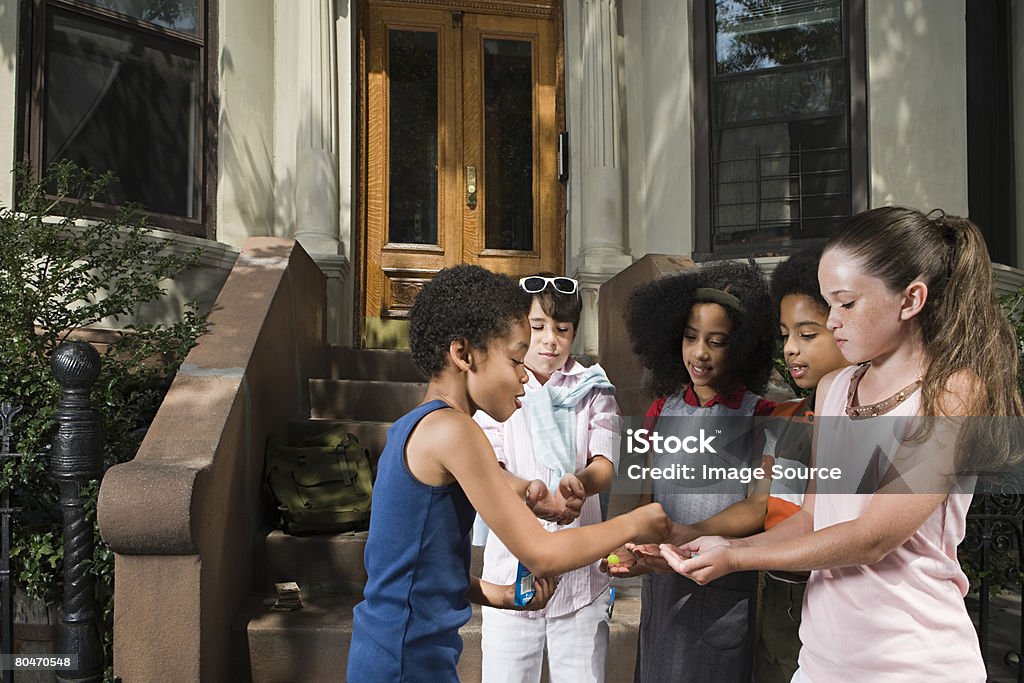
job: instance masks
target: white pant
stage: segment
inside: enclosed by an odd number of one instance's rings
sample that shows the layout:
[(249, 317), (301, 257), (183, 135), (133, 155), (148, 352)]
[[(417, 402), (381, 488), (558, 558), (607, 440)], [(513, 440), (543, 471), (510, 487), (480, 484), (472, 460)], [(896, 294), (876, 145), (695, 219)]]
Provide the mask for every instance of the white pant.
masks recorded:
[(551, 683), (604, 683), (609, 636), (608, 614), (609, 592), (607, 588), (591, 604), (564, 616), (548, 618), (530, 618), (487, 607), (483, 607), (482, 642), (482, 683), (539, 683), (544, 651), (547, 644), (549, 676)]

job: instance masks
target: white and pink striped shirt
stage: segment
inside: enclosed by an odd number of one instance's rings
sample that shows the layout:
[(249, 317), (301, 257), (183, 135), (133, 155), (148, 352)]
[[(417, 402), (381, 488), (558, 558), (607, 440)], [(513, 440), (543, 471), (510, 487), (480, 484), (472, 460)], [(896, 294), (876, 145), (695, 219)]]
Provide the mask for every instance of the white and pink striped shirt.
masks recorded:
[[(592, 457), (599, 455), (609, 459), (617, 471), (619, 455), (621, 418), (613, 390), (595, 389), (576, 405), (576, 451), (575, 472), (582, 472)], [(490, 440), (498, 459), (509, 472), (523, 479), (549, 481), (551, 471), (535, 460), (530, 427), (530, 407), (528, 403), (503, 423), (498, 423), (480, 410), (474, 417)], [(509, 612), (528, 618), (564, 616), (590, 604), (609, 584), (608, 576), (598, 570), (598, 562), (563, 575), (553, 598), (543, 610)], [(518, 560), (492, 532), (485, 545), (483, 579), (502, 586), (514, 583)], [(579, 518), (570, 524), (563, 526), (541, 521), (542, 526), (551, 531), (602, 522), (598, 495), (587, 497)], [(562, 369), (554, 372), (547, 382), (572, 388), (586, 368), (570, 358)], [(543, 387), (528, 369), (527, 394)]]

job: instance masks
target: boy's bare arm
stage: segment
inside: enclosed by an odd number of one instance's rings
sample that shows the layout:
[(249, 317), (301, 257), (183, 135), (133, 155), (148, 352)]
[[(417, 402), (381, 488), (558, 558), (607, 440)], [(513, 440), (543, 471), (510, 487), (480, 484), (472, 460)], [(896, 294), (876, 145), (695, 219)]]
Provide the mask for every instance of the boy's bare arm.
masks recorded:
[(502, 609), (529, 611), (542, 609), (550, 600), (557, 585), (557, 579), (550, 579), (536, 578), (534, 584), (535, 595), (525, 607), (516, 606), (514, 601), (515, 591), (515, 585), (500, 585), (485, 581), (475, 576), (470, 576), (471, 583), (465, 597), (472, 603)]
[[(652, 505), (601, 524), (551, 533), (544, 530), (533, 514), (515, 493), (504, 478), (483, 432), (468, 416), (451, 411), (439, 411), (427, 417), (413, 434), (407, 447), (407, 459), (423, 459), (424, 470), (431, 471), (436, 466), (442, 468), (455, 478), (493, 533), (537, 576), (554, 576), (595, 561), (629, 540), (653, 542), (667, 538), (669, 523), (660, 506)], [(429, 435), (422, 433), (425, 427), (429, 428)]]
[(519, 477), (510, 472), (502, 465), (501, 470), (506, 480), (518, 497), (525, 500), (530, 486), (534, 482)]
[(566, 523), (572, 520), (564, 520), (566, 514), (565, 501), (552, 494), (544, 483), (540, 479), (528, 480), (521, 478), (502, 467), (503, 474), (516, 495), (522, 499), (538, 518), (553, 522)]
[(614, 467), (611, 461), (603, 455), (594, 455), (583, 471), (577, 475), (584, 488), (586, 497), (605, 491), (610, 488), (614, 474)]

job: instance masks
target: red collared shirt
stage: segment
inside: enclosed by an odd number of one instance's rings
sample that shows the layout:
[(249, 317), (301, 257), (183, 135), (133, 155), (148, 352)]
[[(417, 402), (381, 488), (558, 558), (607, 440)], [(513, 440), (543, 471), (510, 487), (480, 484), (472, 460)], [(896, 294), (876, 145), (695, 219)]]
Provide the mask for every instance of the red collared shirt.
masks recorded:
[[(714, 395), (703, 407), (709, 407), (721, 403), (730, 409), (738, 409), (747, 390), (744, 384), (737, 382), (727, 389)], [(654, 401), (646, 413), (645, 427), (652, 428), (653, 424), (653, 419), (659, 416), (668, 397), (663, 397)], [(769, 416), (777, 405), (775, 402), (761, 398), (755, 406), (754, 416)], [(685, 388), (683, 398), (686, 403), (696, 408), (702, 405), (691, 384), (687, 384)], [(648, 424), (649, 420), (652, 424)]]

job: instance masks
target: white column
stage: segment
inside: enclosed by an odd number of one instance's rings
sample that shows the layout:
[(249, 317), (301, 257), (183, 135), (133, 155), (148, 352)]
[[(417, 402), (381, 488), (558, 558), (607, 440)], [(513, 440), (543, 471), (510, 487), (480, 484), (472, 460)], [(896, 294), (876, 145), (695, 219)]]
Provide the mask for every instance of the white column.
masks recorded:
[(576, 274), (580, 282), (585, 305), (578, 348), (585, 353), (597, 353), (597, 297), (599, 286), (633, 262), (625, 249), (623, 197), (622, 149), (620, 135), (619, 72), (617, 14), (617, 0), (582, 0), (581, 24), (582, 54), (582, 72), (580, 132), (581, 176), (576, 186), (581, 194), (581, 229), (579, 248), (575, 258)]
[(298, 18), (297, 77), (299, 88), (299, 108), (294, 195), (296, 211), (295, 237), (310, 254), (339, 254), (338, 149), (337, 100), (337, 48), (335, 14), (335, 0), (296, 0), (293, 6)]
[(4, 8), (0, 13), (0, 46), (7, 46), (0, 51), (6, 57), (0, 61), (0, 102), (7, 102), (7, 105), (0, 106), (0, 170), (0, 206), (11, 207), (15, 205), (13, 175), (10, 171), (15, 165), (15, 132), (17, 127), (16, 86), (17, 73), (22, 59), (30, 59), (30, 52), (17, 50), (18, 41), (19, 13), (22, 3), (4, 3)]

